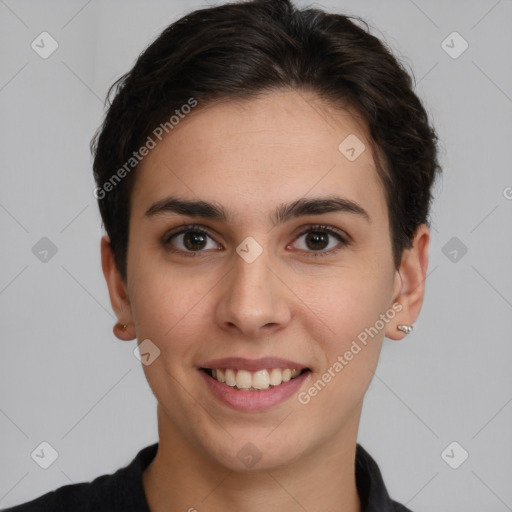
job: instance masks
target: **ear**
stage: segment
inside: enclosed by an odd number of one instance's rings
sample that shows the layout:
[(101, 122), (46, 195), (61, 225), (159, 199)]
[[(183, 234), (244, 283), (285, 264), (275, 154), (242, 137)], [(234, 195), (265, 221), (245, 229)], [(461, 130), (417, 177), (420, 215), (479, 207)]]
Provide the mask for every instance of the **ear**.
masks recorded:
[(428, 264), (428, 252), (430, 240), (430, 232), (428, 228), (425, 224), (421, 224), (415, 231), (412, 247), (403, 251), (400, 267), (396, 270), (394, 283), (393, 296), (393, 304), (398, 303), (403, 307), (395, 317), (394, 321), (387, 324), (385, 336), (391, 339), (396, 340), (402, 339), (406, 334), (397, 329), (398, 324), (411, 325), (416, 321), (422, 306), (424, 296), (426, 275)]
[(132, 340), (136, 337), (127, 287), (119, 272), (115, 262), (114, 255), (108, 235), (104, 235), (101, 240), (101, 257), (103, 273), (108, 287), (111, 304), (119, 323), (115, 325), (113, 330), (116, 337), (124, 341)]

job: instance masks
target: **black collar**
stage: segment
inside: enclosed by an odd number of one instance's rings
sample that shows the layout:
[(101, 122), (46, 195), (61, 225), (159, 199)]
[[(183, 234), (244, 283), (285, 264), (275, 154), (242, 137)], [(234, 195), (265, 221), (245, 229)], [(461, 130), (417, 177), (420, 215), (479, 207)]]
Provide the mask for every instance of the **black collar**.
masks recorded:
[(399, 503), (392, 500), (389, 495), (386, 488), (379, 468), (376, 462), (364, 448), (357, 443), (355, 467), (356, 474), (356, 484), (361, 504), (361, 512), (412, 512)]

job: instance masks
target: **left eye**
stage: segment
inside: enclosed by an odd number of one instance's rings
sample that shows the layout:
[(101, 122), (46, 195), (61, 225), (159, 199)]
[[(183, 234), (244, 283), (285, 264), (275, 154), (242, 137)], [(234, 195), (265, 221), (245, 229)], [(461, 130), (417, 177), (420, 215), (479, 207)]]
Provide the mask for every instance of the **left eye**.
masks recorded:
[[(342, 247), (335, 247), (338, 246), (349, 245), (347, 239), (339, 230), (326, 226), (319, 225), (317, 226), (311, 226), (300, 234), (295, 240), (294, 244), (303, 237), (306, 246), (298, 248), (310, 253), (308, 256), (324, 256), (338, 251)], [(162, 243), (168, 250), (188, 256), (195, 256), (203, 252), (203, 249), (209, 249), (218, 250), (215, 245), (208, 247), (208, 239), (215, 242), (211, 236), (203, 229), (199, 226), (183, 226), (179, 231), (166, 234), (163, 238)], [(338, 244), (334, 244), (334, 248), (329, 248), (329, 237), (338, 239)], [(172, 241), (175, 239), (180, 240), (178, 244)], [(173, 248), (177, 246), (177, 250)]]
[(334, 247), (338, 245), (347, 245), (348, 243), (344, 236), (341, 233), (334, 229), (326, 226), (313, 226), (300, 234), (296, 239), (299, 240), (306, 235), (304, 241), (306, 244), (306, 251), (311, 248), (314, 256), (321, 256), (338, 251), (340, 247), (334, 248), (330, 248), (329, 250), (325, 250), (329, 245), (329, 237), (334, 237), (339, 241)]

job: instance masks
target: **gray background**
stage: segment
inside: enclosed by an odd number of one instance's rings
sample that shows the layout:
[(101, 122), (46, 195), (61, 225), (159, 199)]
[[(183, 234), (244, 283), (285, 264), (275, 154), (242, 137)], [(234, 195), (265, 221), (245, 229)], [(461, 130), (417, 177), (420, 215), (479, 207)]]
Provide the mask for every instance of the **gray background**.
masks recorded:
[[(0, 257), (0, 507), (8, 507), (64, 485), (88, 480), (126, 465), (142, 447), (157, 441), (155, 401), (133, 352), (137, 342), (119, 342), (111, 333), (114, 320), (100, 266), (99, 241), (102, 231), (93, 191), (89, 142), (103, 115), (103, 102), (108, 86), (131, 67), (138, 55), (171, 21), (206, 3), (170, 1), (0, 1), (0, 104), (1, 170), (0, 205), (1, 246)], [(512, 511), (512, 333), (512, 171), (512, 1), (325, 0), (320, 4), (329, 10), (362, 16), (415, 73), (417, 93), (424, 101), (442, 140), (441, 155), (445, 175), (436, 187), (429, 272), (424, 307), (414, 332), (402, 342), (385, 341), (381, 359), (364, 405), (359, 441), (379, 463), (391, 496), (416, 511)], [(51, 444), (60, 456), (46, 471), (29, 456), (43, 440)], [(49, 31), (60, 47), (44, 60), (30, 46), (42, 31)], [(470, 44), (467, 50), (455, 59), (448, 55), (441, 43), (455, 30)], [(31, 249), (44, 236), (59, 249), (43, 263)], [(470, 454), (467, 460), (455, 470), (447, 462), (460, 463), (461, 447), (441, 454), (454, 440)], [(462, 48), (460, 39), (447, 39), (453, 53)]]

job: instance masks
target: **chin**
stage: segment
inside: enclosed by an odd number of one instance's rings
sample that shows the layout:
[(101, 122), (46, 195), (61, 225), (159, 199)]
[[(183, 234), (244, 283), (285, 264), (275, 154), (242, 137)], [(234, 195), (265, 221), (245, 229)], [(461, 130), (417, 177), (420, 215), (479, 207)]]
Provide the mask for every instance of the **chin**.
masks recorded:
[[(298, 424), (292, 425), (282, 425), (276, 424), (270, 427), (246, 426), (232, 427), (226, 431), (215, 425), (210, 433), (201, 432), (198, 436), (195, 446), (199, 443), (208, 455), (214, 465), (222, 466), (228, 470), (240, 473), (256, 473), (262, 471), (271, 471), (292, 464), (299, 458), (314, 450), (322, 442), (311, 439), (304, 434), (305, 429)], [(295, 415), (291, 413), (290, 419)]]

